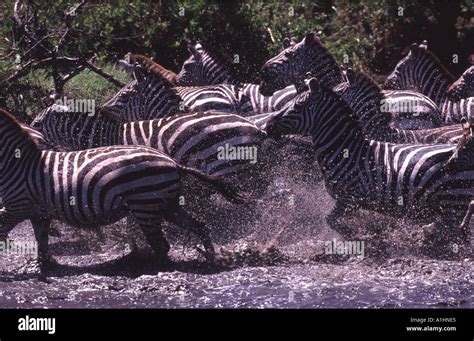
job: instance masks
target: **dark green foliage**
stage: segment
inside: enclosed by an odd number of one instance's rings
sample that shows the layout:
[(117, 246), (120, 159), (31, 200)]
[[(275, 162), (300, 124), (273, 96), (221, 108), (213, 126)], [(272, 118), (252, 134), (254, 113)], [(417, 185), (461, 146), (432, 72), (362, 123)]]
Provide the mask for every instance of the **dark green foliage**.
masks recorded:
[[(178, 72), (189, 51), (180, 45), (183, 39), (198, 41), (212, 49), (230, 62), (239, 61), (234, 65), (242, 81), (252, 81), (258, 78), (258, 72), (263, 62), (280, 50), (284, 36), (301, 38), (306, 33), (312, 30), (321, 30), (323, 42), (340, 62), (375, 73), (387, 74), (403, 55), (410, 44), (425, 39), (429, 40), (429, 47), (456, 76), (468, 66), (468, 57), (474, 47), (473, 0), (370, 0), (358, 2), (349, 0), (277, 1), (249, 0), (219, 1), (207, 0), (180, 0), (143, 1), (117, 0), (111, 1), (97, 0), (88, 2), (74, 20), (71, 41), (64, 46), (60, 54), (88, 58), (95, 57), (95, 64), (108, 65), (106, 69), (122, 80), (127, 78), (112, 66), (116, 61), (129, 51), (149, 55), (165, 67)], [(32, 73), (14, 84), (12, 94), (12, 84), (2, 84), (0, 91), (0, 103), (26, 111), (30, 115), (42, 107), (41, 98), (47, 95), (52, 86), (50, 69)], [(15, 52), (11, 50), (12, 42), (18, 40), (20, 33), (13, 23), (13, 2), (1, 2), (0, 7), (0, 59), (0, 79), (15, 69), (15, 55), (20, 54), (22, 61), (32, 57), (21, 42)], [(84, 72), (66, 88), (69, 96), (95, 96), (100, 103), (117, 90), (115, 86), (104, 81), (97, 84), (97, 76)], [(39, 26), (46, 32), (61, 26), (64, 11), (76, 6), (79, 1), (49, 0), (37, 2)], [(453, 63), (453, 55), (458, 55), (459, 64)], [(272, 31), (275, 42), (271, 41), (268, 29)]]

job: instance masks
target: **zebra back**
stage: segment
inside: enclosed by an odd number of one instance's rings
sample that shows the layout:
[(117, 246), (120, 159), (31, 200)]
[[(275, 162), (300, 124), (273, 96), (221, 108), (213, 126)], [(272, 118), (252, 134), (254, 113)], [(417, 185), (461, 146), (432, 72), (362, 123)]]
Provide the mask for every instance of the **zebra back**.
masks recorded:
[(87, 149), (121, 144), (123, 132), (123, 121), (104, 110), (100, 110), (96, 113), (74, 112), (58, 109), (58, 107), (53, 106), (46, 109), (36, 116), (32, 123), (32, 127), (38, 129), (44, 136), (48, 144), (61, 150), (70, 151)]

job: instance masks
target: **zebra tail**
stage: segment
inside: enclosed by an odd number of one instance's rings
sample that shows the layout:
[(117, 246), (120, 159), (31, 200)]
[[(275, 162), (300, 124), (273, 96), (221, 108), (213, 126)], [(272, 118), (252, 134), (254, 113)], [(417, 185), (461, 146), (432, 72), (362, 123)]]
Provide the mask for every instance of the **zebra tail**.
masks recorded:
[(190, 174), (195, 177), (207, 184), (219, 193), (223, 195), (226, 199), (233, 203), (240, 204), (246, 204), (250, 203), (254, 201), (248, 194), (243, 193), (239, 193), (239, 190), (233, 186), (228, 182), (221, 179), (215, 176), (209, 175), (197, 169), (180, 165), (177, 165), (180, 172), (186, 174)]

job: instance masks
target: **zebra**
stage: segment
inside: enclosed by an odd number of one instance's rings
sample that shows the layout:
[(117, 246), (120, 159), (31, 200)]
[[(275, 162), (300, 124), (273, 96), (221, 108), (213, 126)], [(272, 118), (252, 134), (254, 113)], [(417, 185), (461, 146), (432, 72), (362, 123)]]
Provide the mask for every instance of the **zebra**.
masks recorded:
[(152, 148), (132, 146), (115, 146), (90, 149), (74, 152), (58, 152), (46, 150), (41, 151), (31, 137), (9, 113), (0, 108), (0, 142), (3, 147), (0, 151), (0, 196), (3, 206), (0, 211), (0, 240), (4, 241), (12, 229), (23, 220), (30, 219), (32, 223), (39, 250), (38, 260), (42, 274), (51, 264), (48, 252), (48, 231), (52, 220), (59, 220), (76, 227), (95, 227), (112, 223), (126, 216), (133, 216), (159, 260), (164, 260), (170, 247), (162, 232), (159, 224), (164, 220), (183, 226), (187, 226), (201, 238), (209, 257), (214, 254), (213, 246), (204, 224), (195, 220), (178, 205), (178, 197), (182, 189), (181, 183), (183, 176), (191, 175), (223, 195), (230, 201), (241, 203), (248, 200), (235, 191), (229, 184), (190, 167), (179, 165), (172, 158)]
[(149, 68), (139, 65), (135, 65), (133, 72), (133, 76), (134, 80), (121, 89), (117, 94), (103, 105), (108, 111), (125, 113), (125, 121), (146, 120), (173, 115), (179, 113), (185, 113), (191, 110), (203, 112), (206, 111), (216, 111), (240, 114), (242, 116), (248, 116), (252, 114), (252, 109), (248, 101), (243, 98), (235, 86), (222, 84), (200, 87), (175, 87), (159, 73), (155, 72)]
[[(356, 113), (358, 121), (365, 135), (369, 138), (376, 140), (398, 143), (456, 143), (459, 138), (462, 134), (462, 128), (458, 125), (445, 126), (439, 128), (415, 130), (398, 129), (391, 126), (392, 117), (390, 107), (386, 108), (387, 104), (380, 87), (374, 80), (364, 73), (349, 68), (343, 71), (347, 81), (342, 87), (337, 87), (334, 89), (348, 104), (352, 110)], [(413, 112), (410, 107), (417, 104), (412, 102), (407, 102), (408, 112)], [(407, 99), (413, 101), (412, 96)], [(439, 120), (443, 119), (440, 115)]]
[[(321, 42), (319, 36), (313, 33), (309, 33), (298, 43), (291, 44), (278, 55), (267, 61), (262, 67), (260, 89), (262, 94), (269, 95), (275, 91), (291, 84), (295, 84), (298, 89), (305, 90), (304, 80), (309, 72), (314, 77), (315, 77), (323, 84), (331, 88), (340, 87), (345, 81), (343, 71), (332, 54), (328, 50)], [(403, 91), (403, 93), (396, 91), (389, 91), (384, 93), (385, 100), (394, 104), (390, 107), (397, 107), (399, 103), (403, 103), (410, 97), (418, 103), (417, 109), (425, 116), (429, 113), (430, 117), (438, 117), (440, 111), (434, 103), (425, 96), (416, 92)], [(394, 114), (399, 128), (434, 128), (436, 120), (432, 120), (432, 124), (427, 125), (428, 121), (420, 122), (415, 125), (412, 122), (405, 119), (402, 122), (396, 112)], [(418, 122), (419, 112), (404, 116), (413, 116)]]
[(52, 147), (50, 143), (48, 143), (45, 137), (42, 133), (37, 130), (26, 124), (21, 124), (20, 122), (20, 125), (24, 131), (26, 131), (35, 142), (37, 144), (38, 148), (42, 150), (47, 149), (52, 149)]
[(150, 72), (145, 68), (139, 65), (135, 65), (133, 72), (133, 80), (122, 88), (113, 97), (103, 104), (102, 108), (111, 114), (121, 118), (125, 121), (145, 120), (162, 117), (170, 116), (176, 114), (188, 112), (190, 110), (185, 104), (182, 99), (173, 86), (169, 81), (159, 74)]
[(143, 67), (160, 74), (166, 79), (174, 86), (177, 84), (177, 74), (170, 70), (165, 68), (148, 57), (144, 55), (136, 54), (129, 52), (124, 56), (124, 59), (118, 61), (118, 64), (122, 67), (127, 71), (133, 71), (134, 67), (137, 63)]
[(256, 115), (273, 112), (279, 109), (296, 95), (296, 88), (292, 85), (277, 91), (271, 96), (263, 96), (260, 92), (260, 85), (249, 83), (241, 83), (235, 76), (232, 71), (231, 67), (209, 52), (199, 43), (195, 45), (189, 44), (188, 46), (191, 56), (184, 62), (181, 70), (178, 75), (178, 84), (187, 86), (210, 85), (225, 83), (239, 87), (239, 91), (242, 97), (249, 100), (253, 110), (253, 114)]
[(308, 83), (309, 90), (298, 95), (267, 124), (267, 134), (276, 137), (287, 134), (311, 134), (316, 156), (328, 190), (337, 203), (327, 218), (329, 225), (344, 236), (351, 238), (355, 233), (336, 220), (340, 217), (346, 218), (357, 209), (366, 209), (399, 217), (406, 217), (417, 223), (433, 223), (437, 232), (452, 233), (450, 240), (468, 242), (468, 228), (461, 224), (469, 204), (474, 198), (474, 170), (451, 173), (444, 172), (443, 167), (456, 148), (454, 145), (445, 145), (396, 144), (366, 139), (356, 119), (356, 115), (341, 97), (324, 85), (320, 85), (313, 77)]
[(217, 56), (213, 55), (208, 51), (204, 49), (200, 43), (194, 44), (188, 43), (188, 50), (191, 55), (184, 63), (180, 71), (177, 76), (177, 84), (181, 86), (201, 86), (219, 84), (226, 84), (239, 85), (235, 75), (231, 68), (222, 61)]
[(268, 60), (263, 66), (260, 73), (261, 81), (259, 90), (262, 95), (269, 96), (278, 90), (293, 84), (297, 90), (304, 88), (304, 84), (303, 80), (306, 74), (310, 72), (324, 84), (330, 87), (335, 87), (344, 81), (342, 73), (333, 55), (321, 43), (318, 35), (313, 32), (306, 35), (300, 42), (290, 45), (276, 56)]
[(440, 109), (444, 117), (444, 123), (459, 123), (462, 117), (471, 117), (474, 113), (474, 97), (463, 98), (457, 101), (450, 100), (447, 96), (447, 92), (450, 86), (453, 82), (454, 78), (439, 61), (435, 55), (427, 49), (427, 41), (425, 40), (419, 45), (415, 43), (411, 45), (408, 55), (399, 62), (393, 71), (386, 79), (384, 85), (385, 89), (391, 89), (395, 90), (412, 88), (416, 89), (433, 100)]
[[(446, 163), (444, 167), (445, 171), (452, 174), (453, 173), (472, 170), (474, 163), (474, 150), (473, 127), (466, 117), (461, 119), (461, 123), (463, 128), (463, 133), (455, 150), (452, 155)], [(461, 224), (464, 229), (469, 229), (469, 225), (471, 218), (474, 213), (474, 199), (469, 204), (468, 210)]]
[[(193, 112), (151, 120), (125, 122), (104, 110), (100, 110), (94, 115), (81, 112), (65, 112), (48, 108), (33, 119), (32, 126), (40, 131), (45, 137), (48, 143), (68, 151), (118, 145), (141, 145), (156, 149), (170, 156), (179, 164), (198, 169), (204, 173), (234, 181), (237, 187), (245, 187), (249, 190), (255, 187), (255, 182), (247, 180), (258, 176), (257, 171), (264, 161), (261, 148), (267, 138), (266, 133), (244, 118), (234, 114)], [(224, 148), (229, 150), (254, 152), (240, 158), (222, 157)]]
[(464, 72), (456, 81), (452, 83), (447, 92), (447, 97), (451, 100), (455, 101), (459, 101), (460, 99), (470, 97), (474, 97), (474, 64)]

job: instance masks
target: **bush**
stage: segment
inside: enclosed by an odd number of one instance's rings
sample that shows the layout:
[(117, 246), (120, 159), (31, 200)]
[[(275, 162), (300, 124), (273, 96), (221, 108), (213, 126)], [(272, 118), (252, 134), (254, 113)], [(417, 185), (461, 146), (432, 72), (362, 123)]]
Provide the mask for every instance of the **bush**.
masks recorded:
[[(230, 61), (239, 60), (234, 64), (241, 81), (255, 81), (258, 77), (258, 72), (263, 62), (279, 51), (283, 37), (295, 36), (299, 38), (311, 30), (321, 30), (323, 42), (340, 62), (374, 73), (386, 74), (392, 69), (411, 43), (428, 39), (430, 49), (457, 75), (467, 68), (467, 56), (472, 53), (474, 4), (471, 0), (375, 0), (360, 2), (345, 0), (291, 1), (236, 0), (228, 2), (209, 0), (182, 0), (144, 1), (116, 0), (112, 1), (98, 0), (85, 5), (72, 24), (72, 41), (65, 45), (62, 54), (88, 58), (95, 57), (96, 61), (120, 79), (126, 77), (112, 67), (116, 60), (129, 51), (148, 55), (164, 66), (177, 72), (188, 55), (187, 49), (180, 47), (183, 39), (198, 41)], [(0, 91), (0, 104), (32, 114), (42, 107), (41, 98), (47, 95), (52, 86), (50, 69), (34, 72), (13, 84), (2, 84)], [(15, 55), (19, 54), (23, 60), (32, 57), (21, 42), (15, 52), (11, 50), (12, 41), (19, 41), (19, 33), (12, 18), (13, 4), (1, 2), (0, 7), (0, 18), (2, 22), (0, 33), (0, 70), (2, 79), (15, 68)], [(68, 94), (82, 97), (95, 98), (101, 103), (116, 91), (115, 87), (89, 72), (85, 71), (67, 84), (66, 90)], [(77, 3), (64, 0), (37, 2), (38, 18), (41, 30), (48, 32), (62, 24), (64, 12)], [(453, 63), (453, 54), (459, 55), (459, 64)], [(270, 41), (269, 28), (273, 34), (274, 41)]]

